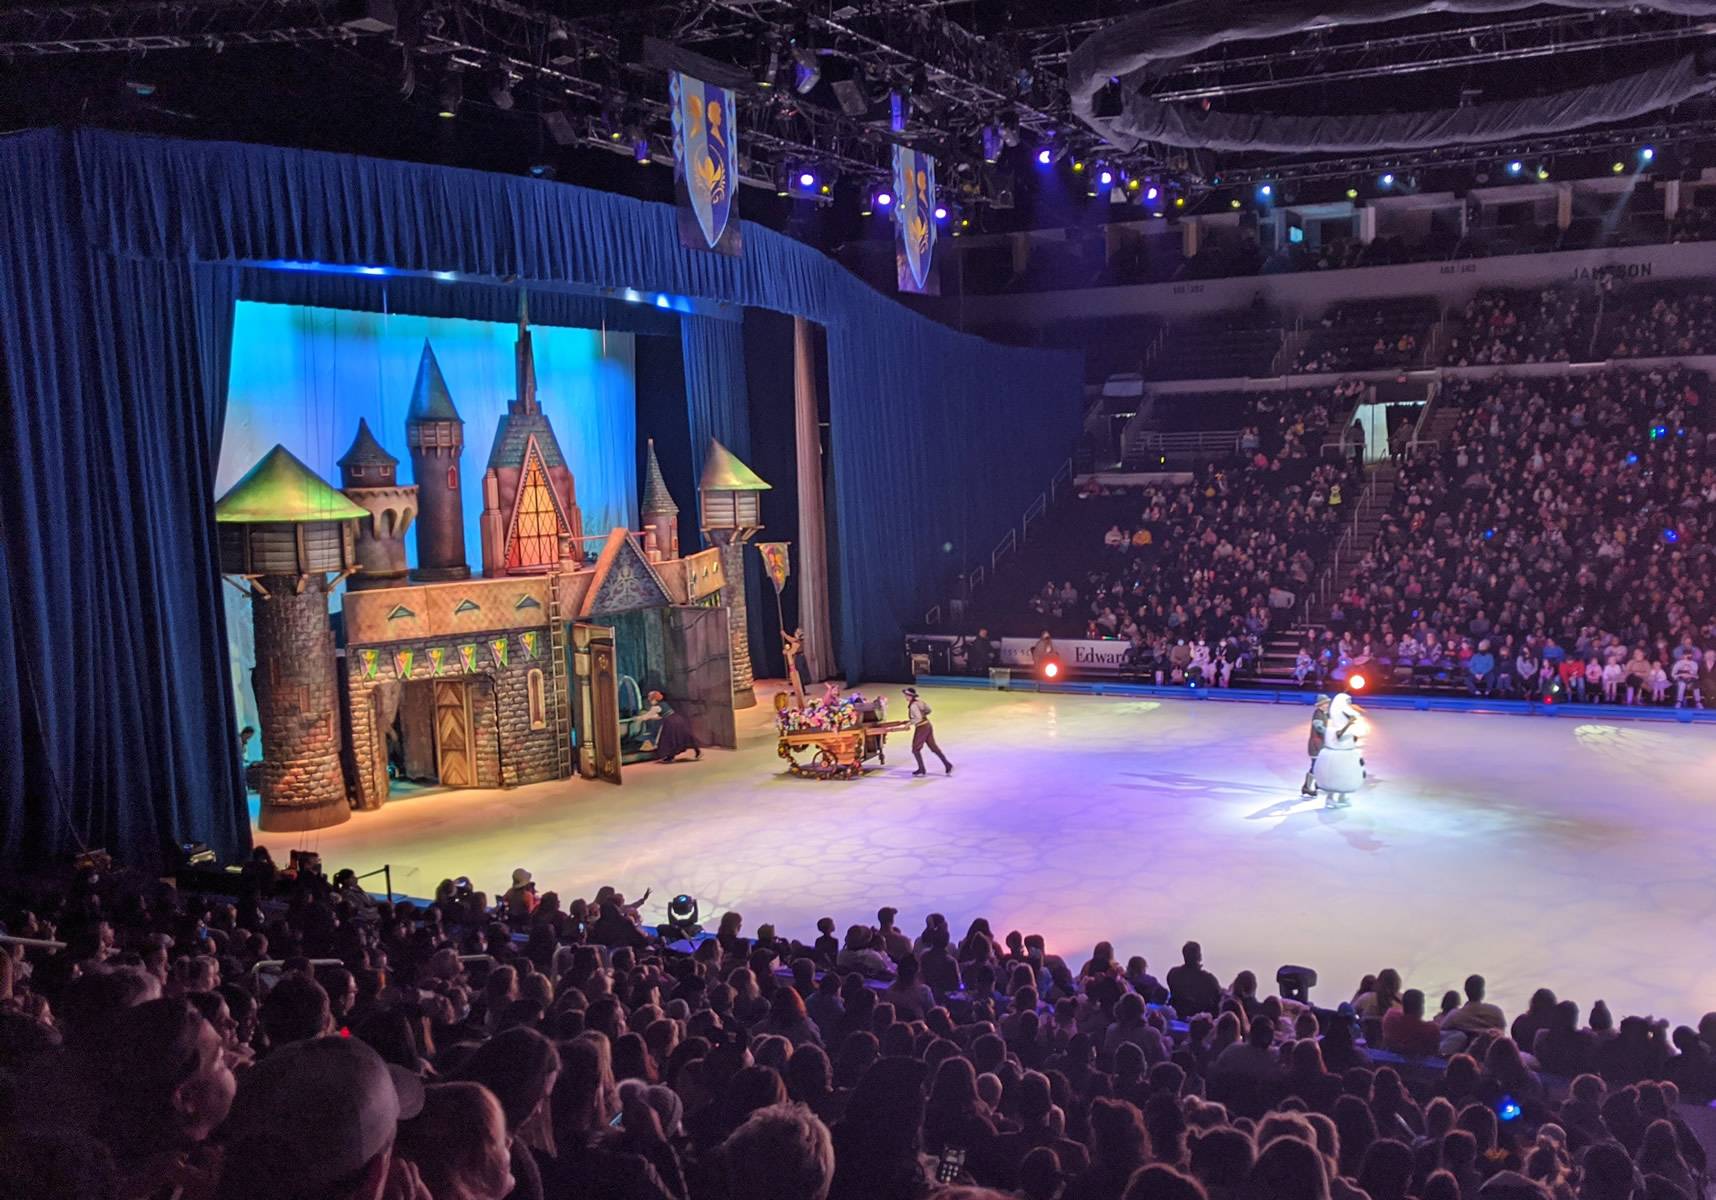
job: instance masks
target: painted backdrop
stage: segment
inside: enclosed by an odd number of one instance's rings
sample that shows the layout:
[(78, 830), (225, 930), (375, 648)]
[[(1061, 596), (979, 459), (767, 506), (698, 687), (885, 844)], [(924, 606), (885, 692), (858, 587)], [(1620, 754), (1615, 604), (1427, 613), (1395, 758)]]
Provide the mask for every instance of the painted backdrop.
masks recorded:
[[(497, 425), (515, 391), (514, 324), (239, 301), (236, 307), (229, 392), (216, 491), (220, 496), (277, 442), (336, 487), (340, 481), (337, 460), (351, 444), (360, 418), (366, 419), (381, 444), (400, 461), (399, 482), (413, 483), (403, 424), (424, 343), (431, 342), (453, 401), (466, 425), (462, 469), (467, 551), (474, 574), (480, 573), (482, 478)], [(539, 402), (551, 422), (575, 484), (585, 529), (592, 532), (637, 525), (636, 420), (633, 335), (588, 329), (537, 325), (532, 332)], [(225, 603), (236, 712), (241, 725), (257, 723), (249, 682), (254, 660), (249, 604), (229, 587)], [(415, 538), (407, 536), (409, 562), (416, 564)]]

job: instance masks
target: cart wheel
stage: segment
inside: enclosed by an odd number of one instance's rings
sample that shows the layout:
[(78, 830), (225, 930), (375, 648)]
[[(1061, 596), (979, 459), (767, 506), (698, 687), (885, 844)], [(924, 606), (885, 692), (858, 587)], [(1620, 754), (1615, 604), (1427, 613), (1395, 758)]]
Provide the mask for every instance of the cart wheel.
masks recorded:
[(838, 759), (832, 752), (826, 749), (819, 749), (813, 761), (816, 768), (825, 777), (830, 776), (839, 769)]

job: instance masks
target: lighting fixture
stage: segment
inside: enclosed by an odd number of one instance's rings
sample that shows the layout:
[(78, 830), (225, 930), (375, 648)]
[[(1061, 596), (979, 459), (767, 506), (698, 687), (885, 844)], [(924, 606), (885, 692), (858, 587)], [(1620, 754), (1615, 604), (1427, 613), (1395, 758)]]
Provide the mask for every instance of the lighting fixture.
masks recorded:
[(1348, 200), (1355, 200), (1358, 198), (1359, 194), (1358, 190), (1352, 186), (1346, 189), (1345, 195)]

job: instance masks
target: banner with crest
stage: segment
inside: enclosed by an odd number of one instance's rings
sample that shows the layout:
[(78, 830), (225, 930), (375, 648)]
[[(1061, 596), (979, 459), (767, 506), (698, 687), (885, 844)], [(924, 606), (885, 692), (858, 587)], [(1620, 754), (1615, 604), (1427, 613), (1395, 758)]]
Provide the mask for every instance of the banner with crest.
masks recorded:
[(935, 212), (937, 204), (934, 157), (896, 144), (893, 150), (896, 235), (897, 280), (899, 291), (939, 296), (939, 281), (933, 257), (937, 233)]
[(679, 234), (687, 248), (736, 255), (742, 251), (739, 217), (737, 212), (738, 160), (734, 94), (730, 88), (717, 87), (678, 70), (670, 72), (670, 99), (674, 140), (674, 162)]

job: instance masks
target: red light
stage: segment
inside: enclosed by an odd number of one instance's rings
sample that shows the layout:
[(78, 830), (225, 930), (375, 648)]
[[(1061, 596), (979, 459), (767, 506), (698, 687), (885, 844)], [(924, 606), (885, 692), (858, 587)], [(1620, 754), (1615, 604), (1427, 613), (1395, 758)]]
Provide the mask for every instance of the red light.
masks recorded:
[(1044, 664), (1043, 673), (1046, 678), (1052, 679), (1058, 676), (1060, 668), (1058, 663), (1053, 661), (1049, 661)]
[(1362, 674), (1352, 674), (1349, 679), (1349, 686), (1352, 691), (1362, 691), (1367, 685), (1367, 681)]

